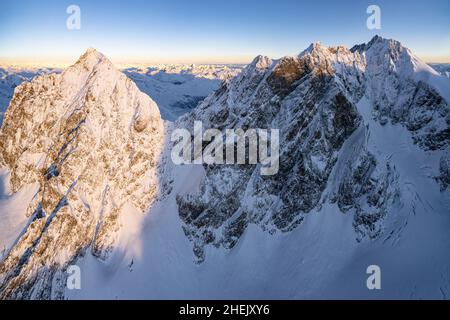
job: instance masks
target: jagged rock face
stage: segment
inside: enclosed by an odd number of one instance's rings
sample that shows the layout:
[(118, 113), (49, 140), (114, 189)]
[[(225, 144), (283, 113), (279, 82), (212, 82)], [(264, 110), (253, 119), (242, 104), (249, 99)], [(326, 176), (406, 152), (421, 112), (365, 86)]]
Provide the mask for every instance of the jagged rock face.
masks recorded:
[[(192, 112), (177, 121), (176, 126), (192, 130), (194, 121), (203, 121), (203, 128), (216, 128), (223, 131), (227, 128), (280, 129), (280, 170), (275, 176), (261, 176), (257, 165), (205, 166), (206, 176), (199, 192), (177, 197), (180, 216), (184, 223), (184, 233), (194, 242), (194, 252), (199, 262), (205, 260), (204, 247), (208, 245), (232, 248), (250, 223), (255, 223), (271, 233), (291, 230), (301, 223), (305, 215), (321, 206), (326, 201), (336, 204), (343, 213), (353, 209), (355, 237), (360, 242), (364, 237), (375, 238), (382, 233), (382, 220), (393, 205), (400, 201), (398, 173), (388, 162), (379, 163), (366, 147), (368, 135), (356, 106), (364, 95), (373, 105), (372, 113), (375, 120), (382, 122), (387, 118), (405, 125), (411, 132), (415, 141), (424, 149), (446, 149), (449, 141), (448, 103), (426, 82), (414, 80), (414, 67), (410, 53), (397, 42), (376, 37), (369, 44), (358, 46), (351, 50), (341, 47), (327, 48), (315, 43), (298, 56), (273, 61), (266, 57), (259, 56), (236, 77), (225, 83)], [(345, 143), (350, 144), (343, 153), (341, 149)], [(446, 168), (444, 162), (442, 172), (444, 182)]]
[(51, 73), (59, 72), (59, 69), (47, 68), (29, 68), (22, 68), (10, 67), (4, 68), (0, 67), (0, 124), (2, 123), (4, 114), (10, 101), (13, 97), (14, 89), (24, 81), (30, 81), (33, 77), (44, 74)]
[[(361, 118), (356, 109), (353, 96), (361, 95), (362, 92), (349, 94), (345, 87), (347, 74), (359, 74), (359, 70), (352, 65), (348, 65), (343, 55), (354, 55), (340, 48), (332, 52), (319, 45), (315, 45), (298, 57), (287, 57), (274, 62), (265, 57), (258, 57), (238, 76), (208, 98), (191, 114), (179, 120), (176, 126), (191, 128), (194, 120), (203, 121), (203, 126), (223, 130), (227, 128), (241, 128), (280, 129), (280, 168), (278, 174), (271, 176), (260, 176), (258, 165), (206, 166), (206, 179), (198, 195), (190, 195), (178, 198), (180, 216), (185, 223), (185, 232), (194, 242), (194, 251), (200, 262), (204, 259), (203, 247), (206, 243), (229, 248), (233, 247), (249, 223), (257, 223), (270, 232), (291, 230), (319, 203), (342, 144), (360, 124)], [(332, 63), (342, 63), (342, 78), (337, 78)], [(356, 78), (358, 89), (362, 85)]]
[(38, 182), (41, 187), (26, 210), (31, 222), (0, 266), (0, 298), (50, 298), (52, 283), (61, 277), (61, 270), (88, 247), (92, 246), (92, 253), (102, 259), (106, 258), (115, 241), (120, 224), (121, 209), (127, 202), (142, 212), (149, 207), (158, 191), (158, 185), (156, 169), (163, 143), (163, 125), (156, 104), (147, 96), (139, 91), (134, 83), (115, 68), (100, 52), (90, 49), (73, 65), (60, 74), (53, 74), (37, 77), (30, 83), (25, 83), (18, 87), (7, 111), (0, 134), (0, 159), (11, 171), (10, 185), (13, 193), (28, 184)]
[(339, 159), (340, 163), (336, 166), (340, 169), (339, 177), (337, 180), (336, 190), (330, 193), (330, 203), (337, 203), (338, 207), (342, 213), (346, 213), (351, 210), (354, 210), (353, 226), (356, 233), (356, 240), (360, 241), (366, 236), (371, 239), (379, 237), (382, 232), (382, 223), (383, 219), (392, 207), (396, 204), (401, 203), (398, 179), (398, 174), (388, 161), (384, 164), (378, 163), (374, 155), (367, 151), (364, 145), (359, 142), (355, 141), (356, 150), (343, 159)]

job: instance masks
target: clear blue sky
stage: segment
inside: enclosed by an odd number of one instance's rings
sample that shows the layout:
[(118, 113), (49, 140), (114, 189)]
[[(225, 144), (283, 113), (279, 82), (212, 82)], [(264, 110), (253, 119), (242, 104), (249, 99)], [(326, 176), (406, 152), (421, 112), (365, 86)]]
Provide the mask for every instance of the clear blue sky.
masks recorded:
[[(276, 57), (300, 52), (312, 42), (319, 41), (327, 45), (343, 44), (348, 46), (367, 41), (377, 33), (385, 37), (398, 39), (421, 57), (450, 57), (450, 0), (428, 0), (424, 1), (408, 0), (367, 1), (359, 0), (324, 1), (318, 0), (224, 0), (220, 1), (180, 0), (132, 0), (120, 1), (80, 0), (64, 1), (38, 0), (0, 0), (0, 58), (48, 58), (52, 59), (75, 58), (88, 47), (94, 47), (116, 60), (145, 60), (150, 62), (156, 60), (204, 60), (222, 62), (221, 60), (246, 60), (258, 54), (263, 54)], [(366, 26), (366, 9), (369, 4), (378, 4), (381, 8), (382, 30), (368, 30)], [(81, 7), (81, 30), (70, 31), (66, 28), (67, 8), (71, 3)]]

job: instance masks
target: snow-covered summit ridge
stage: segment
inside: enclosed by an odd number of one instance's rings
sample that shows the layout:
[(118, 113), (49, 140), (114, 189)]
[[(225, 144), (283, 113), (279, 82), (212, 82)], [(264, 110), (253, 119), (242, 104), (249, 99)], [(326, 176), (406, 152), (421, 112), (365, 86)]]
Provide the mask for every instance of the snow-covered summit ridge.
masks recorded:
[(317, 210), (325, 203), (336, 203), (341, 212), (354, 211), (354, 228), (359, 239), (366, 237), (374, 239), (382, 235), (384, 218), (398, 205), (398, 177), (395, 168), (384, 158), (380, 158), (368, 150), (370, 133), (366, 126), (374, 122), (378, 126), (399, 125), (408, 130), (412, 141), (425, 151), (436, 151), (437, 156), (442, 156), (443, 170), (435, 168), (436, 176), (443, 175), (442, 181), (447, 180), (445, 151), (450, 143), (449, 106), (435, 88), (428, 83), (414, 77), (414, 68), (420, 61), (398, 42), (375, 37), (369, 44), (350, 50), (342, 46), (328, 47), (315, 43), (297, 56), (288, 56), (275, 60), (259, 55), (237, 76), (209, 96), (192, 113), (182, 116), (175, 125), (192, 129), (194, 121), (202, 121), (205, 126), (223, 130), (231, 128), (276, 128), (280, 130), (280, 169), (277, 175), (261, 179), (256, 173), (256, 166), (243, 167), (233, 166), (205, 167), (206, 178), (199, 192), (177, 198), (180, 216), (185, 224), (185, 231), (194, 244), (194, 252), (201, 262), (205, 257), (205, 246), (233, 248), (250, 223), (270, 232), (292, 230), (303, 221), (309, 212)]
[(93, 48), (88, 48), (73, 65), (69, 66), (63, 73), (65, 73), (67, 78), (71, 74), (77, 73), (87, 76), (99, 69), (107, 70), (113, 73), (116, 73), (113, 71), (117, 71), (111, 61), (104, 55), (100, 52)]
[(393, 39), (387, 39), (380, 36), (376, 35), (367, 43), (356, 45), (349, 49), (344, 46), (337, 46), (327, 47), (318, 42), (313, 43), (306, 49), (299, 54), (300, 58), (308, 55), (330, 60), (334, 62), (339, 62), (339, 58), (357, 62), (362, 72), (367, 67), (382, 67), (393, 71), (403, 78), (427, 81), (430, 77), (439, 76), (439, 73), (419, 58), (409, 49), (403, 46), (401, 42)]
[(107, 63), (111, 63), (106, 56), (92, 47), (89, 47), (80, 57), (75, 64), (76, 65), (80, 63), (87, 62), (92, 62), (95, 64), (97, 64), (103, 61), (103, 62)]
[(355, 46), (350, 50), (353, 52), (358, 52), (371, 58), (368, 62), (373, 64), (378, 63), (389, 63), (392, 69), (396, 71), (401, 76), (410, 78), (415, 77), (419, 80), (424, 80), (423, 78), (426, 73), (433, 75), (439, 75), (439, 73), (420, 59), (409, 49), (403, 46), (399, 41), (392, 39), (386, 39), (376, 35), (369, 43)]

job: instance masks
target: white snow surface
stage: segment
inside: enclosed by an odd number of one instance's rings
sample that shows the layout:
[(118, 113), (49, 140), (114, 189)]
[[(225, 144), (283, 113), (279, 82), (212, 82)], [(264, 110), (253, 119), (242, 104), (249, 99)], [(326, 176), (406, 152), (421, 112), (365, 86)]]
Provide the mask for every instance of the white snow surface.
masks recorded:
[(5, 169), (0, 169), (0, 222), (0, 260), (7, 253), (26, 226), (29, 220), (25, 214), (27, 206), (38, 191), (38, 184), (32, 184), (22, 188), (19, 192), (12, 194), (8, 187), (9, 181), (9, 171)]

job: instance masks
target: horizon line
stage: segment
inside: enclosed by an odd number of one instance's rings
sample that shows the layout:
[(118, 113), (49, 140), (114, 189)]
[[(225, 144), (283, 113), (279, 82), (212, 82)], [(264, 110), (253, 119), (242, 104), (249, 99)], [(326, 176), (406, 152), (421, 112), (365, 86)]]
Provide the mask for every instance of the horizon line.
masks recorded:
[[(248, 64), (258, 55), (226, 56), (214, 56), (208, 57), (204, 56), (198, 57), (189, 56), (183, 57), (170, 57), (150, 56), (146, 58), (131, 57), (127, 58), (121, 57), (119, 58), (105, 54), (106, 57), (115, 65), (141, 65), (176, 64), (211, 64), (225, 64), (229, 65), (236, 64)], [(74, 58), (72, 57), (63, 57), (59, 58), (53, 57), (21, 57), (17, 58), (9, 57), (0, 57), (0, 65), (19, 66), (27, 65), (34, 66), (69, 66), (74, 64), (82, 54)]]
[[(245, 65), (250, 63), (257, 55), (225, 56), (214, 56), (208, 57), (204, 56), (196, 57), (191, 56), (181, 57), (166, 57), (154, 56), (146, 58), (139, 58), (135, 57), (125, 58), (109, 57), (106, 53), (105, 55), (112, 63), (117, 66), (161, 65), (167, 64), (178, 65), (186, 65), (190, 64), (205, 65), (234, 65)], [(31, 66), (40, 67), (67, 67), (72, 65), (78, 60), (79, 56), (75, 58), (71, 57), (63, 57), (59, 58), (53, 57), (41, 57), (37, 58), (25, 57), (16, 58), (0, 56), (0, 66), (19, 67)], [(417, 55), (420, 59), (426, 63), (437, 64), (443, 64), (450, 63), (450, 55), (446, 56), (438, 55), (433, 56), (425, 55)], [(278, 59), (282, 57), (269, 57), (272, 59)]]

